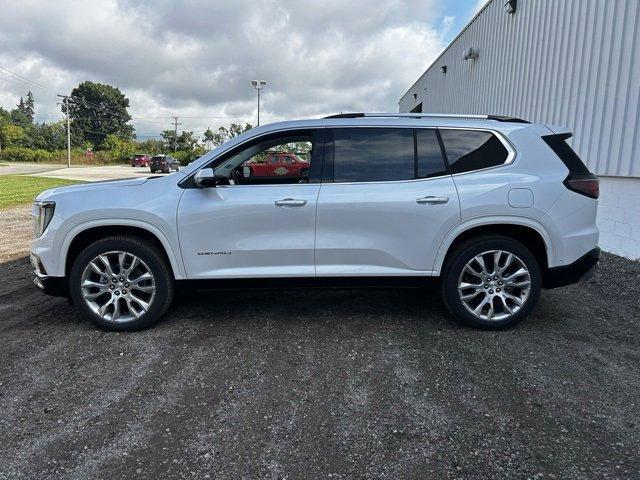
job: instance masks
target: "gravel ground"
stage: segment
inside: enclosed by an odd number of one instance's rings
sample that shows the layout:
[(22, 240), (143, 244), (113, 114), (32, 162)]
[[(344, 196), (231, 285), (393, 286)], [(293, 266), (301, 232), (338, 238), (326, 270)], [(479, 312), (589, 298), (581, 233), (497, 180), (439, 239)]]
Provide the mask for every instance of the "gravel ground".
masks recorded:
[(87, 324), (65, 300), (43, 296), (32, 284), (27, 258), (2, 262), (0, 271), (0, 479), (241, 478), (489, 478), (640, 478), (640, 342), (637, 332), (640, 315), (640, 264), (605, 254), (599, 274), (589, 282), (544, 293), (535, 313), (517, 328), (503, 332), (473, 331), (451, 321), (435, 292), (428, 289), (392, 289), (250, 292), (210, 292), (177, 301), (157, 328), (137, 333), (104, 333)]
[(23, 205), (0, 210), (0, 262), (18, 258), (28, 254), (33, 237), (33, 223), (31, 215), (31, 205)]

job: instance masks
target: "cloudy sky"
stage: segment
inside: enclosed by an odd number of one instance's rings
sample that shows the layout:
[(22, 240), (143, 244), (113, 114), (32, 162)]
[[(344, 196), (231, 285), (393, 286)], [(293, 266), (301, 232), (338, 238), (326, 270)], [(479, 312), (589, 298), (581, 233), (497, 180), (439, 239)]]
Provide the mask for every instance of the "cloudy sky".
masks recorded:
[(247, 0), (149, 0), (55, 1), (4, 0), (0, 17), (0, 105), (10, 109), (29, 88), (25, 79), (31, 81), (38, 121), (53, 121), (61, 116), (55, 93), (67, 93), (82, 80), (104, 82), (119, 87), (130, 100), (130, 109), (139, 139), (154, 136), (170, 126), (170, 116), (179, 115), (184, 127), (200, 135), (207, 126), (215, 127), (233, 122), (256, 122), (256, 97), (249, 80), (256, 78), (268, 80), (262, 99), (262, 123), (289, 118), (304, 118), (345, 111), (398, 111), (396, 102), (486, 0)]

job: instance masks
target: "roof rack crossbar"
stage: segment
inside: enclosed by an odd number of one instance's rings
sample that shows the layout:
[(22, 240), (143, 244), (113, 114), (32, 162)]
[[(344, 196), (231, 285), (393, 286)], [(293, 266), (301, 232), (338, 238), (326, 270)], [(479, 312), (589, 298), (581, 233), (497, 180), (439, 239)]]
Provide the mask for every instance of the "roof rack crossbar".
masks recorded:
[(493, 115), (461, 114), (431, 113), (418, 113), (343, 113), (324, 117), (328, 119), (333, 118), (360, 118), (364, 117), (383, 118), (392, 118), (396, 117), (401, 118), (457, 118), (474, 119), (493, 120), (502, 122), (525, 123), (530, 123), (525, 120), (513, 117)]

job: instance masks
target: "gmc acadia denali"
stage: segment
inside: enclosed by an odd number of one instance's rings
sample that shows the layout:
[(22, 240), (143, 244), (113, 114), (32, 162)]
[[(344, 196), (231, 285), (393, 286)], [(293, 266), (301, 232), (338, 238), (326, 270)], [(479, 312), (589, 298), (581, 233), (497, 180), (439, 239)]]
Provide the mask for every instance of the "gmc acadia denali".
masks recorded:
[[(324, 119), (282, 122), (259, 127), (238, 136), (172, 175), (54, 188), (37, 196), (34, 206), (35, 239), (31, 256), (36, 285), (47, 293), (66, 296), (97, 326), (111, 330), (138, 330), (154, 324), (170, 306), (176, 285), (203, 280), (258, 279), (265, 287), (283, 278), (296, 282), (362, 277), (421, 279), (439, 276), (444, 303), (455, 317), (474, 328), (497, 329), (513, 325), (531, 313), (543, 288), (560, 287), (593, 275), (599, 256), (596, 216), (599, 183), (565, 141), (572, 135), (563, 128), (504, 117), (425, 114), (355, 114), (338, 114)], [(249, 166), (262, 163), (273, 151), (290, 153), (306, 160), (308, 167), (287, 175), (277, 174), (251, 175)]]

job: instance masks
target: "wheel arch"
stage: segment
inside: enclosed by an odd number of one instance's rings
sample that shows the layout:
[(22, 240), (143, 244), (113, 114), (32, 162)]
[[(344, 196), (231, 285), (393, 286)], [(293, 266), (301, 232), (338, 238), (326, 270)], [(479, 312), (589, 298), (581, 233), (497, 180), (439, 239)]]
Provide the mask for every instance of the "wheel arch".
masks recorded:
[(61, 260), (64, 266), (64, 275), (68, 276), (73, 262), (86, 247), (98, 239), (114, 235), (130, 235), (142, 238), (157, 246), (167, 262), (175, 279), (184, 279), (184, 270), (180, 260), (170, 241), (163, 232), (154, 226), (141, 221), (115, 221), (111, 223), (97, 222), (89, 222), (77, 226), (66, 236), (62, 248), (63, 256)]
[(434, 265), (434, 274), (439, 276), (447, 259), (459, 244), (474, 237), (487, 234), (502, 235), (513, 239), (523, 244), (531, 251), (538, 261), (543, 277), (550, 266), (555, 266), (555, 256), (549, 234), (541, 224), (532, 220), (520, 218), (516, 219), (510, 218), (495, 218), (490, 220), (484, 219), (474, 219), (459, 225), (451, 230), (439, 248)]

